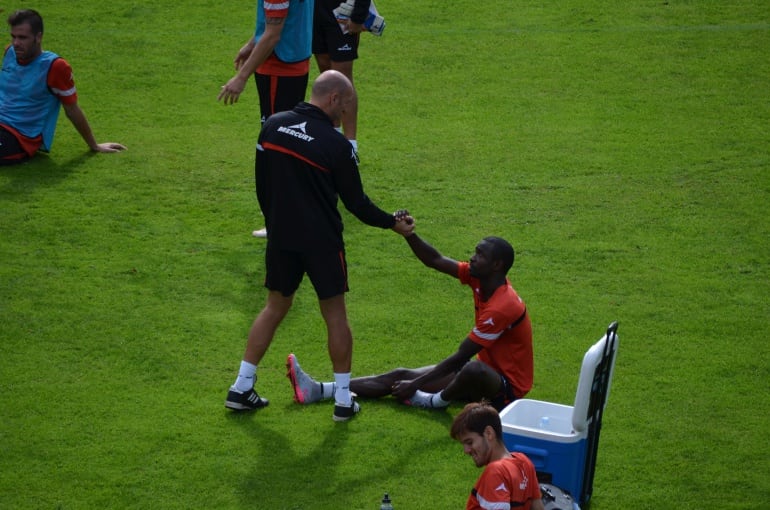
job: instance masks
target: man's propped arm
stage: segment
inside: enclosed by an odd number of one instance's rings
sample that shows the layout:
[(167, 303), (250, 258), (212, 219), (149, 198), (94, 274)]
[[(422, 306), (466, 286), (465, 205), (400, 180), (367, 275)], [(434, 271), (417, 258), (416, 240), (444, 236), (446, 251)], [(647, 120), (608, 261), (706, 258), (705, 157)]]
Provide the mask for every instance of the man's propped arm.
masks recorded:
[(121, 144), (114, 142), (97, 143), (87, 119), (85, 115), (77, 103), (63, 103), (62, 105), (68, 118), (92, 151), (99, 152), (117, 152), (127, 149)]
[(429, 371), (411, 381), (400, 381), (395, 384), (393, 388), (393, 395), (402, 400), (407, 399), (413, 395), (416, 390), (433, 381), (460, 370), (466, 363), (482, 349), (481, 345), (477, 344), (466, 337), (461, 343), (457, 351), (436, 365)]

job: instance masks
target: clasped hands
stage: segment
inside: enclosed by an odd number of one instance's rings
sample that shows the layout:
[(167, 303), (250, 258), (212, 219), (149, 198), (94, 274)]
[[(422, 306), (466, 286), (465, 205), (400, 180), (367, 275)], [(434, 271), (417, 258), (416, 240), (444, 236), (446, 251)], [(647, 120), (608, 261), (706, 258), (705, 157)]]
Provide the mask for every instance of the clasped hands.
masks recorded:
[(403, 236), (408, 237), (414, 233), (415, 225), (414, 219), (406, 209), (400, 209), (393, 213), (393, 217), (395, 220), (395, 224), (392, 229)]

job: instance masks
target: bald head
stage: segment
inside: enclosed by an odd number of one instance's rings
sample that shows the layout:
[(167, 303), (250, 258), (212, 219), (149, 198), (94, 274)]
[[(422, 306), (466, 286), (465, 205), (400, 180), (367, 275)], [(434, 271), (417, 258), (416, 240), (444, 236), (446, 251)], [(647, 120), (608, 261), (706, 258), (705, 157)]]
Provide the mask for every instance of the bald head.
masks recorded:
[(347, 77), (339, 71), (333, 70), (327, 70), (319, 75), (313, 84), (311, 92), (311, 104), (315, 98), (321, 98), (329, 95), (333, 93), (342, 94), (353, 91), (353, 85)]
[(355, 91), (351, 82), (345, 75), (338, 71), (334, 70), (329, 70), (320, 74), (314, 82), (311, 91), (310, 103), (322, 109), (332, 120), (335, 124), (338, 124), (342, 114), (355, 97)]

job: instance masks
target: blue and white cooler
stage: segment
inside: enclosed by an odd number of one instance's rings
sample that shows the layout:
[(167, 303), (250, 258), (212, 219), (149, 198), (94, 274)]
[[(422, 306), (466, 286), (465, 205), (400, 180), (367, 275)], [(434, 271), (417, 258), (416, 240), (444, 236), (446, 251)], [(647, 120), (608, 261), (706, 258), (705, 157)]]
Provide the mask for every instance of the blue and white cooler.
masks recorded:
[(515, 400), (501, 412), (503, 439), (509, 451), (522, 452), (531, 459), (536, 469), (539, 482), (552, 484), (568, 492), (582, 507), (590, 501), (603, 411), (606, 404), (618, 346), (617, 322), (613, 322), (603, 337), (590, 347), (584, 356), (573, 406), (528, 399)]

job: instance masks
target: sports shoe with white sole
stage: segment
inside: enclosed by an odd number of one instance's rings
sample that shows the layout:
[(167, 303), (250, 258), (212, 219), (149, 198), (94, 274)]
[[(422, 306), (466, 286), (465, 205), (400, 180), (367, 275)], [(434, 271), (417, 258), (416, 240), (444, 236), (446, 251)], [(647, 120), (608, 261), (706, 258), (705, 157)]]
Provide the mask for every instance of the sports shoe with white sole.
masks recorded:
[(334, 421), (340, 422), (349, 420), (353, 417), (360, 412), (360, 406), (353, 397), (349, 406), (335, 405), (333, 417)]
[(292, 352), (288, 356), (286, 364), (287, 370), (287, 376), (291, 383), (294, 394), (294, 401), (300, 404), (307, 404), (320, 401), (322, 397), (322, 384), (316, 381), (302, 370), (295, 356)]
[(414, 395), (410, 398), (403, 401), (404, 404), (413, 407), (429, 409), (434, 407), (432, 403), (432, 394), (417, 390)]
[(265, 407), (269, 404), (268, 400), (259, 396), (253, 388), (246, 392), (239, 392), (232, 389), (229, 390), (225, 403), (225, 407), (237, 411), (251, 411)]

